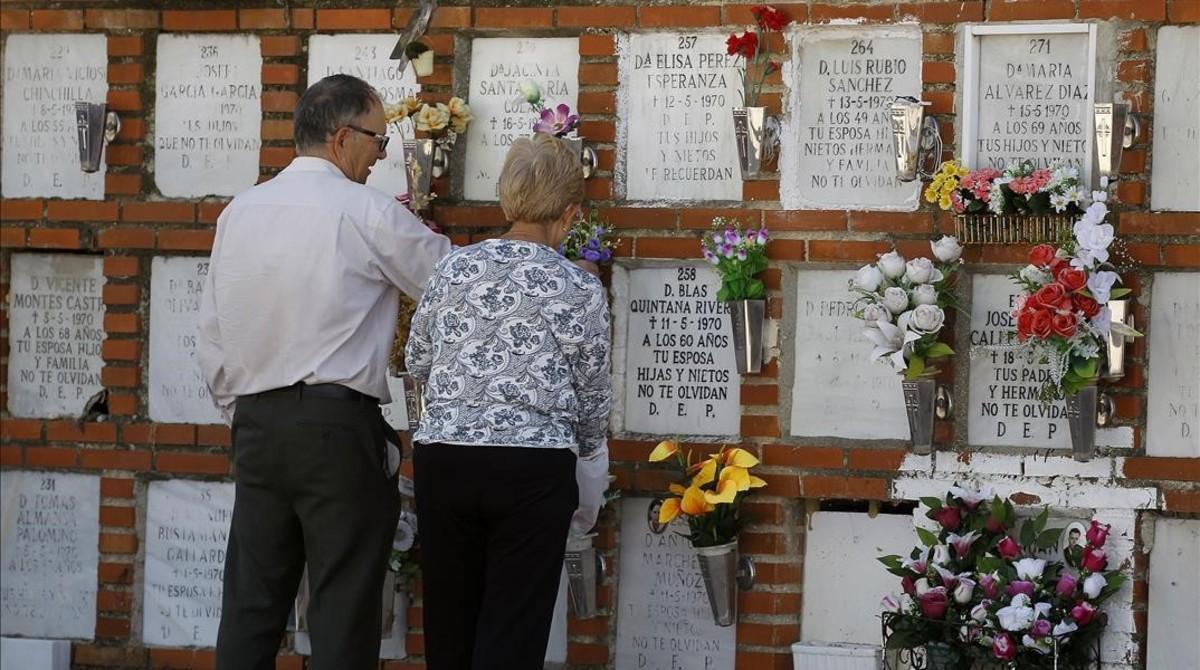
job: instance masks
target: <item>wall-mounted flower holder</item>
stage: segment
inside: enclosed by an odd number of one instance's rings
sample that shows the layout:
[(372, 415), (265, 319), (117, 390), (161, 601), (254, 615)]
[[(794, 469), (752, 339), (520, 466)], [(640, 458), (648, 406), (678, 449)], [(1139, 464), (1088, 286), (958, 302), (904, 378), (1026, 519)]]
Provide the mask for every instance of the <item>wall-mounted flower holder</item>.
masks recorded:
[(936, 120), (925, 115), (925, 107), (931, 104), (911, 97), (898, 97), (889, 105), (893, 142), (893, 150), (896, 163), (896, 176), (899, 181), (910, 182), (919, 178), (926, 179), (931, 178), (936, 170), (941, 157), (943, 146)]
[(1115, 412), (1115, 404), (1110, 395), (1099, 392), (1096, 384), (1089, 384), (1079, 389), (1076, 393), (1067, 395), (1065, 400), (1067, 420), (1069, 425), (1072, 448), (1072, 455), (1075, 460), (1082, 462), (1090, 461), (1095, 452), (1095, 435), (1097, 427), (1105, 427), (1111, 425)]
[(429, 76), (433, 73), (434, 65), (434, 51), (425, 43), (418, 41), (414, 41), (406, 46), (405, 53), (413, 67), (414, 72), (417, 77), (424, 77)]
[(779, 147), (781, 127), (778, 118), (773, 115), (768, 114), (765, 107), (734, 107), (732, 111), (735, 141), (738, 152), (740, 169), (743, 179), (757, 179), (760, 175), (764, 164), (770, 163), (776, 155)]
[(92, 173), (99, 171), (101, 155), (104, 145), (114, 140), (121, 127), (120, 120), (116, 112), (108, 111), (105, 103), (75, 102), (80, 165), (83, 172)]
[(569, 537), (567, 545), (565, 560), (571, 605), (576, 618), (585, 619), (593, 618), (598, 614), (597, 599), (597, 587), (601, 582), (606, 571), (606, 564), (602, 556), (595, 550), (593, 540), (596, 534), (590, 534), (580, 537)]
[(736, 540), (725, 544), (708, 547), (696, 547), (697, 557), (703, 581), (715, 624), (722, 627), (734, 625), (736, 619), (737, 590), (750, 590), (754, 585), (756, 572), (753, 560), (749, 557), (739, 555)]
[(563, 137), (562, 140), (567, 143), (571, 150), (579, 156), (583, 170), (583, 175), (585, 179), (590, 179), (594, 173), (597, 162), (597, 156), (593, 148), (585, 144), (583, 138), (577, 137)]
[(1122, 150), (1131, 147), (1141, 127), (1135, 117), (1129, 114), (1130, 106), (1126, 103), (1096, 103), (1094, 107), (1094, 127), (1096, 147), (1097, 164), (1100, 176), (1109, 179), (1115, 179), (1119, 172)]
[[(1107, 350), (1103, 365), (1102, 376), (1108, 380), (1116, 380), (1122, 378), (1125, 372), (1125, 345), (1133, 341), (1132, 338), (1118, 332), (1114, 329), (1110, 329), (1109, 336), (1107, 340)], [(1132, 301), (1127, 298), (1108, 300), (1106, 304), (1110, 312), (1112, 322), (1123, 324), (1131, 329), (1134, 329), (1134, 318), (1132, 312)]]
[(1072, 239), (1072, 231), (1076, 218), (1064, 215), (955, 215), (956, 238), (963, 244), (1029, 244), (1063, 242)]
[(403, 144), (408, 175), (410, 206), (416, 211), (427, 210), (432, 200), (430, 191), (432, 179), (440, 178), (450, 169), (450, 155), (435, 139), (416, 139), (414, 140), (405, 140)]
[(763, 358), (762, 345), (762, 337), (765, 318), (765, 300), (738, 300), (729, 302), (734, 347), (738, 373), (743, 375), (748, 374), (758, 374), (761, 370)]
[(944, 420), (950, 417), (953, 409), (952, 392), (948, 386), (941, 384), (931, 377), (922, 377), (915, 379), (901, 381), (913, 450), (917, 454), (930, 454), (932, 449), (934, 426), (934, 417)]

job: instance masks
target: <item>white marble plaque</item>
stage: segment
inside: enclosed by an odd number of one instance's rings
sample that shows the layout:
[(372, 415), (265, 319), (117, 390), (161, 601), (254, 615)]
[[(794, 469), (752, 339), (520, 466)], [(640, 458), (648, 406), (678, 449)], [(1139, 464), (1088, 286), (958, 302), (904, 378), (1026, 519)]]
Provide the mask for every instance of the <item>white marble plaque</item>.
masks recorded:
[(0, 638), (0, 668), (19, 668), (23, 670), (70, 670), (71, 650), (71, 642), (63, 640), (28, 639), (24, 638)]
[(1087, 184), (1091, 170), (1095, 53), (1095, 26), (1083, 24), (1056, 24), (1049, 26), (970, 26), (962, 92), (964, 97), (963, 132), (964, 163), (970, 167), (991, 167), (1000, 169), (1027, 161), (1042, 168), (1059, 159), (1080, 168)]
[(620, 577), (617, 601), (617, 636), (615, 670), (714, 670), (734, 667), (736, 626), (719, 627), (714, 624), (695, 551), (683, 534), (687, 531), (686, 522), (677, 520), (661, 534), (651, 534), (647, 524), (647, 508), (652, 498), (624, 498), (620, 500), (621, 510)]
[(784, 131), (781, 162), (781, 197), (785, 208), (806, 209), (854, 209), (915, 210), (919, 204), (920, 182), (903, 183), (896, 179), (889, 106), (896, 96), (919, 96), (921, 91), (922, 33), (916, 24), (874, 27), (850, 26), (812, 28), (798, 31), (792, 43), (794, 65), (785, 72), (791, 85), (790, 112)]
[(101, 345), (104, 338), (104, 318), (102, 260), (99, 256), (56, 254), (12, 254), (11, 259), (11, 285), (9, 291), (9, 329), (8, 410), (14, 416), (48, 418), (82, 415), (86, 400), (101, 390), (100, 370), (102, 366)]
[(1200, 26), (1186, 26), (1164, 26), (1159, 29), (1157, 39), (1152, 151), (1151, 195), (1152, 210), (1200, 211)]
[(552, 618), (550, 634), (544, 661), (546, 670), (564, 667), (567, 659), (568, 649), (567, 615), (568, 611), (568, 585), (565, 565), (560, 575), (559, 586)]
[(517, 87), (525, 80), (534, 81), (540, 88), (544, 105), (554, 106), (565, 103), (578, 112), (578, 37), (564, 38), (474, 38), (472, 44), (468, 101), (474, 118), (467, 128), (466, 166), (464, 170), (464, 195), (467, 200), (498, 201), (498, 180), (508, 148), (516, 138), (530, 135), (532, 126), (537, 117), (531, 106), (522, 99)]
[(0, 634), (48, 638), (95, 639), (96, 609), (99, 551), (99, 476), (23, 471), (0, 471), (0, 589)]
[(149, 385), (148, 394), (149, 416), (152, 421), (170, 423), (215, 424), (224, 423), (223, 416), (214, 404), (202, 376), (196, 356), (199, 300), (209, 264), (208, 257), (160, 257), (152, 259), (149, 343)]
[(158, 36), (154, 133), (155, 180), (160, 192), (167, 197), (230, 196), (258, 183), (262, 117), (261, 82), (262, 60), (259, 37), (250, 35), (189, 34), (164, 34)]
[(1200, 668), (1200, 638), (1197, 634), (1197, 627), (1200, 620), (1200, 582), (1197, 578), (1197, 566), (1200, 561), (1200, 520), (1160, 518), (1154, 520), (1153, 546), (1149, 557), (1148, 637), (1146, 647), (1148, 668)]
[(741, 79), (733, 57), (727, 56), (724, 34), (655, 33), (630, 35), (620, 48), (620, 131), (625, 149), (624, 180), (626, 199), (644, 201), (741, 200), (742, 186), (730, 109), (740, 104)]
[(1015, 342), (1015, 323), (1010, 313), (1013, 302), (1022, 292), (1009, 277), (1002, 275), (975, 275), (972, 281), (972, 291), (969, 348), (959, 346), (959, 354), (970, 354), (968, 406), (968, 442), (973, 446), (984, 445), (1066, 449), (1071, 446), (1064, 402), (1058, 401), (1045, 405), (1038, 398), (1040, 388), (1050, 378), (1049, 364), (1030, 363), (1024, 353), (1011, 350), (992, 351), (977, 348)]
[(894, 554), (907, 557), (917, 543), (911, 515), (881, 514), (872, 517), (865, 513), (819, 512), (812, 515), (807, 532), (804, 559), (804, 599), (801, 624), (804, 640), (835, 643), (879, 644), (879, 621), (874, 617), (861, 616), (864, 611), (877, 612), (882, 597), (901, 592), (899, 578), (887, 573), (876, 560), (878, 556)]
[(1200, 457), (1200, 337), (1200, 272), (1157, 273), (1154, 278), (1150, 308), (1150, 324), (1146, 333), (1148, 338), (1148, 407), (1146, 445), (1148, 456)]
[(805, 271), (797, 274), (795, 364), (790, 429), (791, 436), (832, 436), (855, 439), (907, 439), (909, 435), (900, 376), (885, 364), (870, 362), (871, 343), (862, 335), (863, 323), (852, 315), (854, 299), (846, 287), (851, 271)]
[(150, 482), (147, 500), (147, 509), (142, 640), (147, 645), (177, 647), (210, 647), (215, 645), (221, 612), (222, 584), (230, 524), (234, 501), (234, 484), (173, 479)]
[(623, 348), (624, 431), (643, 434), (736, 437), (740, 431), (740, 377), (737, 372), (728, 306), (713, 299), (721, 285), (718, 274), (708, 266), (689, 266), (614, 269), (615, 310), (622, 311), (623, 338), (618, 345), (618, 356)]
[(103, 200), (106, 168), (103, 156), (98, 172), (85, 173), (80, 168), (75, 102), (105, 103), (107, 96), (107, 37), (99, 34), (8, 34), (4, 51), (2, 122), (3, 138), (0, 162), (0, 189), (4, 198), (45, 197)]
[[(402, 73), (397, 67), (397, 62), (389, 58), (396, 41), (395, 35), (387, 34), (346, 34), (342, 35), (313, 35), (309, 40), (308, 85), (312, 85), (324, 77), (335, 74), (349, 74), (366, 81), (376, 89), (385, 103), (396, 103), (406, 97), (418, 95), (420, 88), (412, 67), (406, 67)], [(387, 151), (387, 158), (379, 161), (372, 168), (366, 184), (391, 195), (407, 193), (407, 175), (404, 163), (403, 139), (412, 137), (411, 123), (400, 124), (389, 124), (387, 133), (391, 138)]]

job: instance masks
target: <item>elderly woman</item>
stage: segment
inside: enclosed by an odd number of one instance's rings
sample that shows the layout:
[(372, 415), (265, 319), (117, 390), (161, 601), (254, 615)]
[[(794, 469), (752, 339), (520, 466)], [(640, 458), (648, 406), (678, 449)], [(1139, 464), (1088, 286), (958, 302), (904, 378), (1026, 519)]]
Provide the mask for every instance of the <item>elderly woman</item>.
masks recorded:
[(611, 396), (609, 373), (609, 314), (601, 282), (556, 252), (579, 211), (585, 185), (578, 157), (560, 139), (537, 133), (513, 142), (499, 180), (500, 204), (511, 227), (503, 236), (453, 251), (438, 263), (415, 313), (406, 350), (406, 366), (413, 376), (425, 382), (425, 410), (415, 436), (415, 488), (421, 535), (426, 663), (430, 669), (542, 668), (569, 529), (581, 535), (593, 526), (607, 482), (606, 426)]

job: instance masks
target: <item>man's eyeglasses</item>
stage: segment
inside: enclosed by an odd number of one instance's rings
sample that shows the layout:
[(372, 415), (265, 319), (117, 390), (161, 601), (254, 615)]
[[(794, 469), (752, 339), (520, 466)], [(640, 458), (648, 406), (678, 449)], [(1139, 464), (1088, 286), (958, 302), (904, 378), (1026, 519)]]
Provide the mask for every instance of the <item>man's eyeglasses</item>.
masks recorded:
[(353, 125), (345, 125), (345, 127), (373, 138), (378, 142), (378, 151), (384, 152), (389, 142), (390, 137), (386, 135), (382, 135), (366, 129)]

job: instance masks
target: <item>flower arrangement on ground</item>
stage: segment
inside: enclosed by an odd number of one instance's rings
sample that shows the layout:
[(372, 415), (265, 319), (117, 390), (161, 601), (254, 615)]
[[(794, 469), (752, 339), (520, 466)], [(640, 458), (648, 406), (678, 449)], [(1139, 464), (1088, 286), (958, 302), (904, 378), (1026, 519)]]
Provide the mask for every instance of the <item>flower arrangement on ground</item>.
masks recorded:
[(924, 192), (925, 201), (937, 204), (942, 210), (953, 211), (957, 214), (1061, 214), (1073, 216), (1080, 214), (1088, 204), (1086, 192), (1080, 182), (1078, 169), (1055, 160), (1048, 168), (1035, 169), (1028, 161), (1001, 171), (993, 168), (967, 169), (956, 160), (943, 162)]
[(736, 33), (730, 34), (726, 42), (728, 55), (734, 56), (741, 69), (742, 88), (741, 93), (743, 105), (747, 107), (753, 107), (757, 105), (766, 78), (779, 69), (779, 65), (770, 59), (769, 46), (766, 42), (768, 33), (781, 32), (792, 22), (792, 18), (785, 12), (774, 7), (758, 5), (750, 8), (756, 23), (756, 30), (746, 31), (739, 37)]
[(582, 217), (574, 223), (558, 251), (570, 260), (583, 260), (595, 263), (604, 263), (611, 262), (618, 241), (613, 235), (613, 228), (607, 221), (600, 217), (598, 210), (592, 208), (586, 217)]
[(650, 462), (671, 461), (679, 471), (680, 481), (669, 486), (670, 495), (661, 505), (658, 522), (665, 525), (683, 514), (689, 526), (688, 537), (693, 547), (708, 547), (722, 545), (735, 541), (744, 523), (740, 513), (740, 505), (750, 490), (766, 486), (766, 482), (749, 473), (760, 462), (754, 455), (744, 449), (723, 447), (708, 458), (694, 462), (690, 451), (685, 457), (677, 441), (667, 440), (659, 443), (648, 457)]
[(937, 373), (931, 362), (954, 354), (953, 348), (937, 339), (945, 323), (947, 309), (956, 306), (953, 289), (963, 249), (954, 237), (944, 236), (930, 245), (936, 261), (926, 258), (907, 260), (895, 250), (881, 255), (876, 263), (862, 267), (850, 281), (850, 290), (858, 295), (854, 315), (864, 321), (863, 335), (874, 345), (871, 355), (871, 361), (883, 361), (908, 379)]
[(1037, 245), (1029, 252), (1029, 264), (1011, 277), (1024, 291), (1015, 301), (1012, 313), (1017, 329), (1018, 347), (1027, 351), (1034, 360), (1050, 364), (1050, 380), (1042, 387), (1042, 400), (1048, 401), (1077, 393), (1083, 386), (1095, 383), (1099, 375), (1101, 358), (1107, 353), (1107, 341), (1111, 333), (1124, 337), (1135, 337), (1141, 334), (1121, 322), (1113, 322), (1106, 302), (1130, 294), (1129, 289), (1116, 286), (1121, 279), (1109, 261), (1109, 248), (1114, 239), (1113, 226), (1104, 222), (1107, 212), (1104, 191), (1092, 193), (1093, 201), (1073, 228), (1074, 238), (1058, 248), (1048, 244)]
[(762, 299), (765, 292), (765, 285), (756, 276), (767, 268), (765, 246), (768, 240), (767, 227), (743, 229), (740, 222), (717, 217), (713, 219), (711, 231), (701, 238), (702, 253), (705, 260), (716, 268), (721, 276), (722, 284), (715, 299), (722, 302)]
[(561, 138), (571, 136), (577, 131), (580, 120), (578, 114), (573, 113), (569, 105), (561, 103), (553, 107), (547, 107), (542, 98), (542, 94), (539, 86), (531, 80), (525, 80), (519, 83), (518, 87), (523, 99), (538, 113), (538, 117), (533, 123), (531, 131), (548, 134)]
[(878, 558), (890, 573), (901, 578), (902, 596), (884, 598), (883, 606), (889, 630), (888, 649), (912, 649), (933, 644), (948, 647), (956, 662), (969, 663), (971, 659), (999, 661), (1007, 668), (1075, 667), (1089, 661), (1093, 644), (1105, 625), (1104, 617), (1097, 615), (1100, 604), (1115, 593), (1126, 579), (1118, 570), (1106, 570), (1109, 560), (1104, 549), (1109, 527), (1093, 520), (1086, 535), (1087, 547), (1074, 546), (1066, 552), (1067, 565), (1037, 555), (1058, 546), (1062, 529), (1046, 528), (1048, 509), (1020, 524), (1019, 532), (1008, 534), (1017, 527), (1014, 506), (987, 491), (975, 491), (954, 485), (944, 498), (921, 498), (928, 518), (938, 523), (938, 532), (917, 528), (920, 543), (907, 558), (893, 555)]

